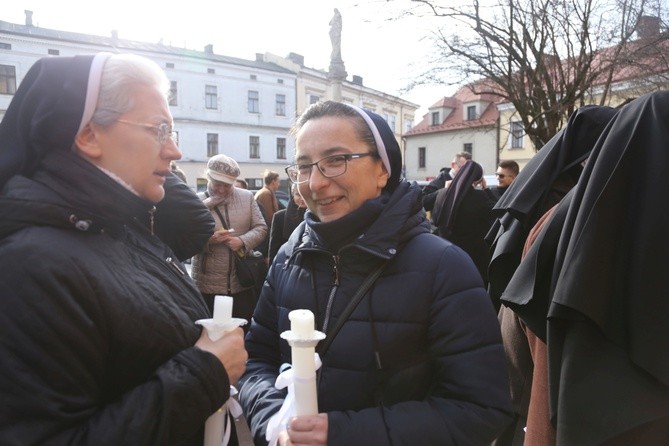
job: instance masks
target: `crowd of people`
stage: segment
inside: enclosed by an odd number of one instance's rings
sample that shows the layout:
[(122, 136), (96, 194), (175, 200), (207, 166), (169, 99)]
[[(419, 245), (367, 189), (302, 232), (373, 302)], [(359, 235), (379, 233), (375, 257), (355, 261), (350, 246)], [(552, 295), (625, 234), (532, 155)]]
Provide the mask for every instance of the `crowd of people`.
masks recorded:
[[(280, 210), (276, 195), (282, 175), (268, 169), (260, 192), (248, 191), (238, 162), (224, 153), (209, 158), (206, 169), (207, 191), (195, 194), (180, 168), (169, 104), (169, 81), (160, 66), (138, 55), (100, 53), (96, 55), (41, 58), (26, 74), (0, 123), (0, 291), (0, 444), (56, 444), (203, 445), (205, 421), (230, 398), (234, 384), (255, 444), (303, 445), (661, 445), (669, 442), (669, 336), (664, 319), (669, 312), (669, 287), (663, 276), (669, 256), (669, 213), (662, 201), (669, 191), (664, 177), (669, 169), (669, 92), (648, 93), (618, 108), (585, 105), (572, 114), (567, 124), (521, 169), (514, 160), (501, 160), (496, 169), (497, 185), (486, 185), (482, 166), (467, 152), (459, 152), (425, 189), (402, 177), (402, 154), (394, 133), (380, 115), (350, 104), (331, 101), (314, 103), (298, 117), (291, 133), (295, 140), (295, 159), (284, 169), (291, 186), (290, 203)], [(328, 341), (317, 348), (321, 363), (317, 377), (318, 414), (292, 417), (273, 435), (266, 427), (284, 404), (287, 392), (274, 384), (292, 360), (290, 346), (280, 335), (291, 328), (289, 312), (308, 309)], [(212, 317), (216, 294), (233, 297), (232, 316), (249, 321), (213, 342), (196, 320)], [(250, 287), (239, 282), (237, 261), (258, 250), (269, 266), (265, 280)], [(227, 445), (239, 443), (234, 431)], [(192, 261), (191, 275), (181, 262)]]

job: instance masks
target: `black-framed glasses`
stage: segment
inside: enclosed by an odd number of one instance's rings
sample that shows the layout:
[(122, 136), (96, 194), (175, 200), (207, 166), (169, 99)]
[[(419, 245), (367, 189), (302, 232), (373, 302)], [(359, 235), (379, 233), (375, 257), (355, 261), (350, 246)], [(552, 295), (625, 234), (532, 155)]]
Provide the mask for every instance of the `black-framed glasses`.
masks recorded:
[(312, 163), (298, 163), (287, 166), (285, 170), (292, 183), (301, 184), (307, 182), (310, 178), (314, 166), (316, 166), (324, 177), (329, 178), (333, 178), (344, 174), (347, 170), (347, 166), (349, 161), (369, 156), (378, 156), (374, 153), (369, 153), (343, 154), (338, 154), (329, 156)]
[(162, 123), (157, 125), (142, 123), (138, 123), (121, 119), (117, 119), (116, 121), (122, 123), (135, 126), (140, 127), (146, 128), (154, 130), (156, 137), (158, 143), (162, 145), (166, 143), (169, 138), (176, 143), (176, 134), (173, 130), (171, 125), (166, 123)]

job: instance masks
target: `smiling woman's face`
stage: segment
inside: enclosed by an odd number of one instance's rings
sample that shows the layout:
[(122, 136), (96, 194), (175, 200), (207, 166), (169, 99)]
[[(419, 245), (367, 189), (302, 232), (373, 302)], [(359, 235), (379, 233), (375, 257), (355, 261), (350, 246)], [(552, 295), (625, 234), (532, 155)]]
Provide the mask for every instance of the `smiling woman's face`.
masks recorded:
[[(299, 190), (309, 209), (324, 223), (336, 220), (359, 208), (365, 201), (379, 196), (388, 179), (388, 174), (381, 160), (376, 157), (367, 156), (347, 161), (347, 171), (342, 175), (332, 178), (327, 178), (314, 166), (309, 180), (299, 185)], [(296, 134), (296, 163), (312, 163), (331, 155), (344, 154), (371, 153), (373, 149), (358, 137), (353, 118), (345, 117), (324, 116), (307, 121)]]

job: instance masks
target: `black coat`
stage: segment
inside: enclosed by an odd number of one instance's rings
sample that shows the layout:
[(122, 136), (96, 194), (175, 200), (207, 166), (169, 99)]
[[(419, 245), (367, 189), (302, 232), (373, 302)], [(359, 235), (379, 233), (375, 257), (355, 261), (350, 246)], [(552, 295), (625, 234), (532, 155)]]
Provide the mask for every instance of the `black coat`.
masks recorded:
[(269, 238), (269, 260), (270, 264), (278, 252), (279, 248), (287, 241), (292, 233), (299, 224), (303, 221), (306, 208), (299, 208), (291, 198), (286, 209), (282, 209), (278, 211), (273, 215), (271, 228)]
[(492, 212), (493, 203), (485, 191), (476, 189), (472, 187), (465, 194), (455, 216), (448, 240), (457, 245), (470, 255), (483, 279), (487, 283), (487, 270), (490, 257), (489, 247), (485, 240), (485, 236), (489, 230), (494, 220)]
[(171, 250), (136, 217), (152, 208), (152, 204), (137, 197), (94, 166), (69, 151), (55, 151), (47, 155), (33, 178), (14, 176), (0, 194), (0, 376), (0, 444), (201, 445), (204, 421), (229, 397), (229, 383), (224, 369), (216, 357), (193, 346), (202, 330), (193, 321), (210, 316), (201, 295)]
[(385, 444), (462, 445), (490, 443), (510, 420), (510, 400), (499, 326), (480, 277), (470, 259), (460, 248), (432, 234), (421, 205), (419, 186), (402, 183), (384, 203), (380, 214), (363, 233), (334, 253), (325, 249), (324, 242), (314, 228), (318, 227), (308, 211), (303, 222), (279, 252), (271, 268), (260, 297), (246, 343), (249, 356), (246, 373), (240, 381), (240, 399), (257, 444), (263, 444), (266, 422), (279, 408), (286, 393), (273, 387), (281, 364), (291, 361), (290, 346), (278, 336), (290, 328), (288, 313), (294, 309), (309, 309), (314, 313), (318, 330), (323, 330), (326, 322), (331, 327), (366, 276), (382, 262), (390, 261), (382, 275), (344, 325), (324, 357), (318, 385), (319, 411), (328, 413), (328, 445), (381, 445)]

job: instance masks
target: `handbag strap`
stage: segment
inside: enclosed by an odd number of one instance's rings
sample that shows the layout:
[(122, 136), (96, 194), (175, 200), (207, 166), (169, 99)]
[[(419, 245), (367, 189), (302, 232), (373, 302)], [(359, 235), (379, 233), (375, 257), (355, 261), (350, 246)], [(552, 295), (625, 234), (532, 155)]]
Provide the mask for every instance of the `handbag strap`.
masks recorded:
[(322, 344), (318, 345), (317, 350), (320, 356), (324, 356), (327, 351), (330, 347), (334, 339), (344, 324), (360, 302), (369, 289), (378, 278), (389, 262), (385, 260), (381, 265), (368, 276), (358, 289), (340, 316)]
[(218, 216), (221, 221), (222, 227), (227, 230), (228, 229), (227, 224), (218, 206), (217, 205), (214, 209)]

